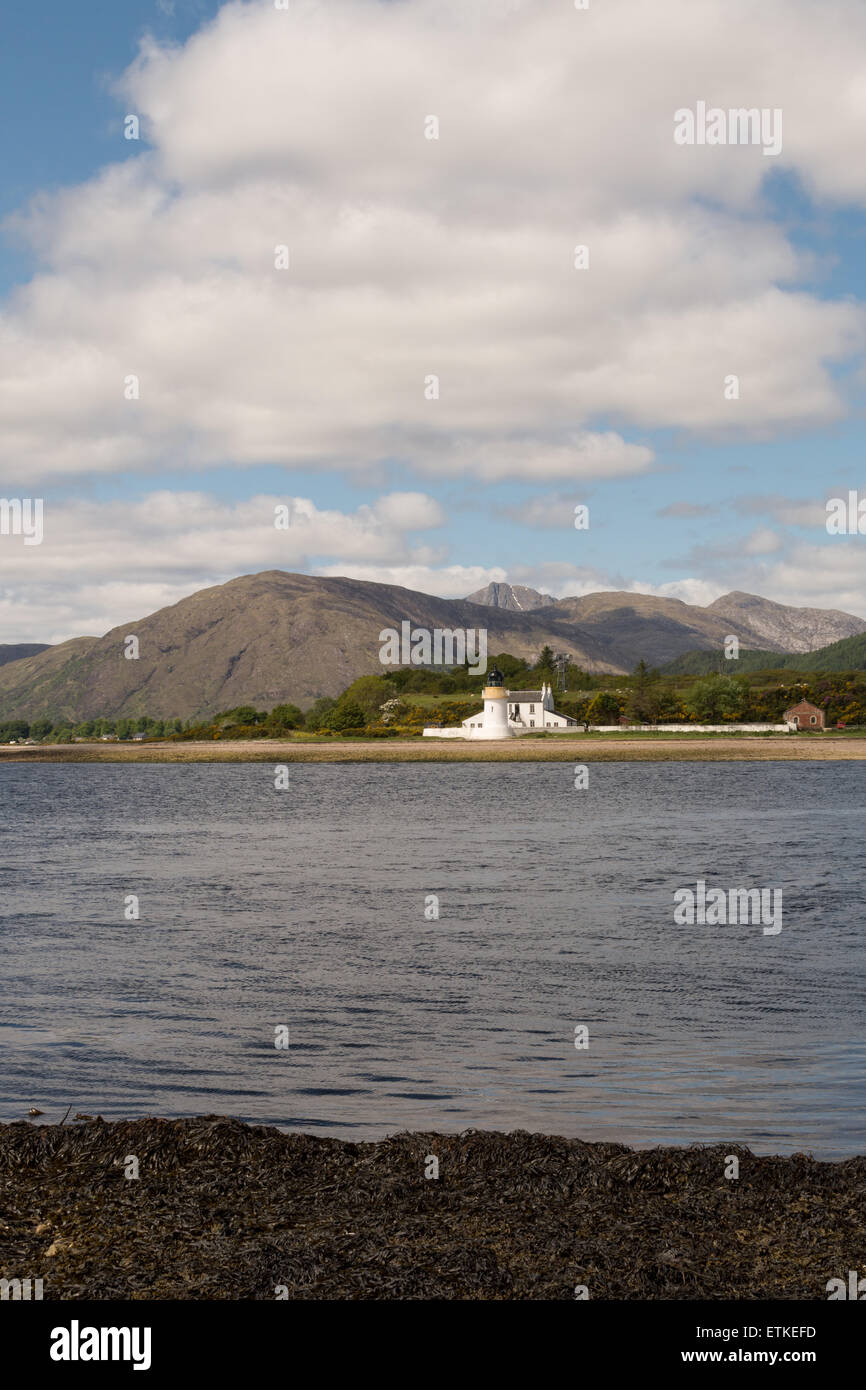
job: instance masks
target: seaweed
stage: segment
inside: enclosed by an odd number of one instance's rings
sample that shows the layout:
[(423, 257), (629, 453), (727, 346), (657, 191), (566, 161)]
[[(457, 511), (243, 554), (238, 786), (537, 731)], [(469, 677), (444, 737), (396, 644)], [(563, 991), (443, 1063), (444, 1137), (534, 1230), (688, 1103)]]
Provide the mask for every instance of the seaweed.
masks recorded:
[[(43, 1278), (45, 1299), (323, 1300), (328, 1299), (573, 1299), (579, 1286), (601, 1299), (827, 1299), (826, 1282), (859, 1267), (866, 1249), (866, 1157), (824, 1163), (804, 1154), (760, 1158), (737, 1144), (644, 1150), (524, 1132), (402, 1133), (377, 1142), (353, 1143), (208, 1116), (190, 1119), (87, 1120), (74, 1124), (35, 1125), (24, 1121), (0, 1126), (0, 1278)], [(738, 1158), (739, 1177), (726, 1177), (732, 1154)]]

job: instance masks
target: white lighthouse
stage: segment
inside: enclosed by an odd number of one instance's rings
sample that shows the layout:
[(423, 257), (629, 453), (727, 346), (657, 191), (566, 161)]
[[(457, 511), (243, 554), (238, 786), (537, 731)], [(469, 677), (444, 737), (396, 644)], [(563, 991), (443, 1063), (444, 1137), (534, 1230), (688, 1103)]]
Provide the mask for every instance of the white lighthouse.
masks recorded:
[(494, 666), (489, 673), (482, 695), (483, 706), (480, 711), (463, 719), (458, 727), (429, 726), (423, 729), (424, 737), (499, 740), (539, 731), (577, 727), (578, 721), (573, 717), (561, 714), (555, 710), (552, 690), (546, 682), (540, 689), (510, 691), (505, 688), (503, 674)]
[(508, 693), (505, 688), (503, 674), (494, 666), (488, 674), (488, 682), (482, 692), (483, 708), (483, 717), (471, 730), (471, 737), (479, 739), (500, 739), (512, 737), (508, 714)]

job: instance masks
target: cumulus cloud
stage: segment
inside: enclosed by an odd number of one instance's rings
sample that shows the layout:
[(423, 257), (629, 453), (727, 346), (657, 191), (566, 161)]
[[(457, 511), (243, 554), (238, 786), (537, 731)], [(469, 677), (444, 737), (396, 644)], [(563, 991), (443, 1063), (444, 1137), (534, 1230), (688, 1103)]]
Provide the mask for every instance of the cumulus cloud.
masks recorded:
[(588, 565), (578, 565), (570, 562), (548, 561), (532, 565), (519, 564), (510, 568), (506, 577), (508, 582), (522, 584), (558, 598), (579, 597), (592, 593), (607, 591), (650, 595), (678, 599), (684, 602), (704, 606), (718, 597), (730, 587), (708, 578), (689, 577), (674, 581), (656, 583), (632, 577), (625, 573)]
[(315, 570), (316, 574), (331, 577), (343, 576), (375, 583), (395, 585), (444, 598), (460, 599), (492, 582), (507, 582), (508, 574), (504, 568), (497, 566), (464, 565), (458, 564), (435, 567), (423, 564), (383, 565), (371, 565), (350, 562), (319, 567)]
[(764, 527), (753, 530), (743, 543), (743, 552), (748, 555), (762, 555), (775, 553), (781, 549), (784, 543), (782, 536), (770, 528)]
[(857, 538), (840, 537), (825, 545), (796, 545), (785, 557), (783, 561), (767, 569), (766, 580), (769, 590), (768, 596), (803, 606), (835, 607), (866, 618), (866, 603), (863, 596), (866, 591), (866, 552)]
[(225, 581), (239, 574), (274, 569), (346, 574), (378, 564), (422, 575), (443, 558), (443, 548), (422, 539), (419, 533), (440, 527), (444, 517), (437, 501), (420, 493), (391, 493), (350, 513), (318, 508), (309, 498), (260, 494), (240, 502), (226, 502), (201, 492), (151, 492), (135, 503), (80, 501), (45, 507), (44, 538), (40, 546), (25, 545), (23, 536), (0, 537), (0, 627), (4, 641), (61, 641), (74, 636), (96, 634), (180, 600), (198, 588)]
[[(139, 113), (149, 146), (83, 185), (37, 200), (13, 227), (41, 259), (41, 271), (12, 297), (0, 319), (0, 437), (11, 471), (26, 477), (265, 462), (359, 470), (394, 459), (419, 473), (554, 480), (642, 473), (654, 465), (651, 449), (623, 433), (654, 427), (761, 433), (833, 420), (846, 408), (831, 366), (861, 352), (865, 319), (856, 303), (825, 301), (796, 287), (812, 267), (769, 219), (762, 192), (769, 165), (792, 172), (821, 198), (864, 201), (859, 144), (866, 10), (853, 0), (669, 0), (662, 10), (641, 0), (611, 0), (581, 13), (560, 0), (428, 0), (296, 2), (285, 12), (266, 1), (229, 5), (182, 47), (147, 41), (118, 89), (123, 109)], [(672, 137), (674, 110), (696, 101), (784, 108), (784, 148), (775, 162), (751, 147), (678, 147)], [(589, 269), (574, 269), (575, 245), (589, 246)], [(740, 378), (739, 400), (724, 398), (727, 375)], [(429, 115), (439, 120), (439, 139), (424, 138)], [(125, 399), (124, 382), (137, 377), (139, 398)], [(288, 269), (276, 269), (275, 249), (288, 248)]]
[[(815, 528), (826, 529), (827, 512), (826, 507), (826, 498), (796, 498), (779, 494), (746, 495), (736, 499), (734, 505), (738, 514), (742, 516), (768, 516), (785, 526), (801, 528)], [(827, 488), (827, 497), (836, 495), (847, 497), (847, 487), (838, 489)]]
[[(687, 577), (664, 584), (571, 563), (456, 565), (439, 532), (447, 517), (423, 488), (433, 476), (466, 483), (485, 507), (487, 489), (510, 479), (539, 484), (538, 493), (509, 514), (528, 527), (566, 526), (592, 481), (643, 475), (660, 466), (644, 434), (659, 427), (709, 438), (762, 438), (839, 419), (862, 356), (866, 319), (855, 299), (823, 300), (810, 290), (821, 270), (773, 217), (766, 176), (780, 170), (826, 206), (866, 203), (861, 154), (866, 11), (858, 0), (701, 0), (609, 0), (578, 12), (565, 0), (294, 0), (286, 11), (256, 0), (230, 4), (182, 46), (148, 40), (118, 86), (118, 113), (138, 113), (145, 140), (84, 184), (38, 198), (7, 225), (32, 253), (39, 269), (0, 309), (0, 426), (5, 492), (35, 493), (46, 479), (268, 463), (344, 470), (363, 483), (401, 465), (407, 482), (352, 512), (320, 507), (315, 500), (262, 495), (229, 505), (200, 491), (155, 491), (136, 504), (81, 502), (47, 510), (45, 545), (26, 548), (5, 537), (0, 558), (0, 619), (5, 640), (55, 640), (129, 620), (234, 574), (273, 567), (368, 578), (456, 598), (495, 580), (527, 584), (559, 596), (616, 588), (706, 603), (733, 586), (796, 602), (863, 609), (862, 541), (799, 546), (785, 528), (825, 528), (824, 499), (772, 496), (735, 499), (734, 509), (756, 526), (742, 542), (692, 552)], [(777, 160), (751, 147), (678, 147), (673, 140), (673, 112), (702, 100), (722, 107), (781, 108), (785, 139)], [(675, 501), (658, 514), (689, 519), (716, 509)], [(291, 501), (291, 526), (275, 530), (273, 507)], [(575, 247), (588, 247), (588, 269), (575, 268)]]
[(688, 577), (679, 580), (656, 584), (636, 582), (633, 587), (635, 592), (650, 594), (659, 597), (676, 599), (688, 604), (699, 606), (707, 606), (731, 587), (697, 577)]
[[(0, 544), (0, 628), (5, 642), (58, 641), (85, 634), (96, 635), (178, 601), (195, 590), (246, 573), (270, 569), (301, 570), (321, 576), (343, 576), (404, 587), (446, 598), (461, 598), (493, 581), (523, 584), (559, 598), (611, 590), (668, 597), (703, 606), (734, 587), (804, 606), (837, 607), (866, 616), (866, 550), (860, 537), (838, 537), (819, 545), (789, 543), (783, 555), (771, 560), (782, 544), (776, 532), (759, 528), (742, 545), (696, 549), (686, 563), (694, 567), (690, 577), (659, 583), (610, 569), (555, 560), (507, 565), (449, 563), (446, 547), (435, 538), (444, 518), (439, 502), (422, 493), (389, 493), (348, 513), (289, 495), (263, 494), (231, 503), (202, 492), (157, 490), (133, 503), (78, 500), (46, 509), (44, 541), (40, 546), (25, 546), (23, 537), (6, 536)], [(285, 528), (275, 526), (277, 517), (289, 521)]]
[(824, 544), (794, 543), (777, 562), (765, 562), (757, 568), (741, 571), (748, 582), (738, 583), (735, 587), (748, 589), (780, 602), (800, 606), (838, 609), (866, 618), (866, 551), (859, 537), (836, 537)]
[(438, 502), (425, 494), (416, 492), (395, 492), (381, 497), (373, 504), (372, 511), (376, 518), (383, 524), (399, 530), (412, 531), (442, 526), (445, 521), (445, 513)]
[(582, 489), (579, 498), (577, 493), (549, 492), (529, 497), (520, 503), (502, 509), (502, 515), (534, 529), (560, 530), (573, 528), (575, 506), (587, 503), (592, 494), (592, 489)]

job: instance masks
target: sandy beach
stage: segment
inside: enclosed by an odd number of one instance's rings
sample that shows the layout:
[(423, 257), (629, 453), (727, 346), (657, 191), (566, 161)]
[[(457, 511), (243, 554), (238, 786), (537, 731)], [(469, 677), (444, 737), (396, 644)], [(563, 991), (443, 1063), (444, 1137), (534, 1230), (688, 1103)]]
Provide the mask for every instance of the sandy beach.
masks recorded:
[(484, 742), (427, 739), (287, 741), (263, 739), (244, 741), (216, 740), (207, 742), (95, 743), (0, 747), (0, 762), (137, 762), (160, 763), (247, 761), (339, 763), (343, 762), (576, 761), (852, 761), (866, 760), (866, 738), (783, 735), (776, 736), (758, 735), (673, 735), (574, 736), (545, 739), (514, 739)]

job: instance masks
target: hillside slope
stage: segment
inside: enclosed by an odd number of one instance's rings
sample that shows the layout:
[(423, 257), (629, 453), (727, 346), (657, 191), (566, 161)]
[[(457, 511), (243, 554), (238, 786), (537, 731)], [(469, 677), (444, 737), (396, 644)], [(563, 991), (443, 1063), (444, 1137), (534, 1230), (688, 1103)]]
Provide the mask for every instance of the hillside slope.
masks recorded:
[[(0, 669), (0, 718), (48, 716), (78, 719), (101, 716), (191, 717), (249, 703), (263, 709), (288, 700), (305, 707), (320, 695), (337, 696), (357, 675), (381, 672), (379, 632), (407, 620), (423, 629), (487, 628), (489, 652), (506, 650), (533, 658), (547, 642), (597, 671), (613, 670), (602, 643), (591, 634), (584, 636), (570, 624), (566, 632), (528, 615), (436, 598), (395, 586), (269, 571), (203, 590), (170, 607), (113, 630), (100, 639), (80, 639)], [(123, 655), (126, 636), (138, 637), (140, 658), (128, 661)]]
[[(716, 657), (732, 632), (747, 649), (761, 646), (752, 629), (732, 615), (670, 599), (625, 592), (608, 592), (544, 603), (528, 612), (466, 600), (446, 600), (396, 586), (267, 570), (202, 590), (167, 608), (117, 627), (101, 638), (82, 637), (0, 666), (0, 719), (131, 717), (147, 714), (155, 718), (207, 716), (243, 703), (266, 709), (285, 701), (308, 707), (319, 695), (336, 696), (360, 674), (381, 673), (379, 632), (385, 628), (399, 628), (402, 620), (424, 629), (486, 628), (490, 655), (505, 651), (534, 661), (544, 645), (569, 655), (584, 669), (597, 673), (629, 672), (640, 658), (657, 667), (700, 648)], [(139, 659), (124, 658), (125, 637), (138, 637)]]
[(48, 649), (49, 644), (41, 643), (20, 643), (18, 644), (0, 644), (0, 666), (38, 654)]
[(767, 650), (741, 649), (737, 660), (726, 661), (722, 655), (701, 651), (693, 651), (682, 655), (663, 668), (666, 674), (699, 674), (720, 673), (734, 676), (739, 673), (762, 670), (792, 670), (802, 672), (834, 672), (866, 670), (866, 633), (861, 633), (814, 651), (783, 654)]

